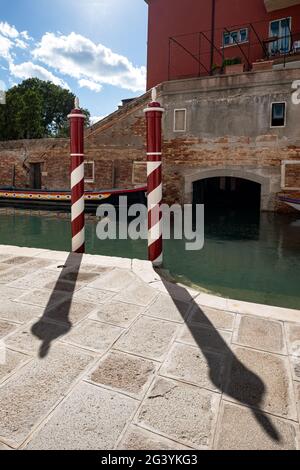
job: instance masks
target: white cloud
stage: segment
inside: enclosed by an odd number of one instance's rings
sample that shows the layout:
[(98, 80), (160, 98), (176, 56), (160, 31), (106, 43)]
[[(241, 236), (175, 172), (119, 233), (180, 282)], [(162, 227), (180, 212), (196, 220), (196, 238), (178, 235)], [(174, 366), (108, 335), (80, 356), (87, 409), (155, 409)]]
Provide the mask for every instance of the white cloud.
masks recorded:
[(0, 22), (0, 33), (7, 37), (12, 38), (17, 38), (19, 35), (19, 33), (15, 27), (10, 25), (6, 22)]
[(17, 38), (15, 41), (15, 46), (20, 48), (23, 49), (27, 49), (28, 45), (24, 40), (20, 39)]
[(13, 57), (15, 54), (11, 52), (13, 48), (18, 47), (16, 48), (27, 49), (28, 45), (27, 41), (31, 39), (26, 30), (20, 33), (15, 27), (11, 25), (6, 22), (0, 22), (0, 58), (4, 59), (9, 62), (13, 62)]
[(9, 61), (11, 58), (10, 50), (11, 50), (13, 46), (13, 42), (9, 39), (8, 38), (1, 35), (0, 36), (0, 57), (1, 57)]
[(102, 89), (103, 88), (101, 84), (95, 82), (87, 79), (80, 79), (78, 82), (78, 83), (81, 88), (84, 87), (89, 89), (92, 91), (99, 93)]
[(104, 116), (91, 116), (90, 119), (91, 124), (93, 125), (106, 117), (106, 115), (102, 115)]
[(64, 87), (62, 88), (70, 89), (67, 83), (63, 81), (63, 80), (56, 76), (45, 68), (35, 64), (31, 62), (25, 62), (17, 65), (10, 63), (10, 72), (14, 77), (22, 79), (26, 79), (35, 77), (46, 81), (50, 81), (57, 85)]
[(33, 39), (34, 38), (30, 37), (27, 31), (22, 31), (20, 34), (24, 39), (28, 41)]
[(145, 91), (145, 83), (146, 71), (145, 67), (136, 67), (125, 57), (115, 53), (110, 49), (100, 44), (96, 44), (84, 36), (74, 33), (67, 35), (56, 35), (52, 33), (46, 33), (42, 38), (36, 49), (33, 52), (33, 57), (38, 60), (64, 74), (75, 78), (88, 80), (98, 84), (108, 84), (116, 86), (136, 92)]
[(0, 22), (0, 33), (4, 36), (9, 37), (7, 38), (14, 39), (19, 38), (20, 35), (26, 41), (32, 40), (27, 31), (24, 31), (20, 32), (12, 25), (6, 22)]

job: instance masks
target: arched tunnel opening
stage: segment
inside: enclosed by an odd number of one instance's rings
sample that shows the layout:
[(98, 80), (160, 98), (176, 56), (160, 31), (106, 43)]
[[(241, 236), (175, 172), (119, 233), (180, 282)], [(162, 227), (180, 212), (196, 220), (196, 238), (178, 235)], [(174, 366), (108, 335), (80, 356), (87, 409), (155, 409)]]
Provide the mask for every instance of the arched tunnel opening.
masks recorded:
[(205, 234), (213, 237), (223, 235), (224, 239), (256, 239), (259, 237), (261, 198), (261, 184), (245, 179), (233, 177), (213, 177), (194, 182), (193, 187), (193, 199), (194, 209), (196, 204), (204, 204), (205, 216)]
[(193, 204), (204, 204), (207, 209), (242, 210), (246, 209), (255, 212), (260, 211), (261, 191), (261, 184), (245, 179), (233, 177), (213, 177), (194, 182), (193, 187)]

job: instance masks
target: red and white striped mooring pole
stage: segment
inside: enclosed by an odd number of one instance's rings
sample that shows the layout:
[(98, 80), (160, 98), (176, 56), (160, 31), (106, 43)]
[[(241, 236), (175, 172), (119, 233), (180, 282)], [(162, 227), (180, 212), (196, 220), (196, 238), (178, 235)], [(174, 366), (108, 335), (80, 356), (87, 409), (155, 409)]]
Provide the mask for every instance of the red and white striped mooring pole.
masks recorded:
[(70, 120), (70, 137), (71, 159), (71, 216), (72, 238), (72, 252), (77, 253), (85, 253), (85, 229), (84, 206), (84, 121), (86, 116), (83, 114), (79, 107), (79, 101), (77, 97), (75, 100), (75, 108), (73, 109), (68, 117)]
[(146, 115), (147, 125), (147, 173), (148, 195), (148, 259), (152, 262), (154, 266), (161, 266), (163, 262), (162, 217), (161, 211), (162, 195), (162, 115), (164, 111), (157, 99), (156, 89), (152, 88), (152, 101), (144, 111)]

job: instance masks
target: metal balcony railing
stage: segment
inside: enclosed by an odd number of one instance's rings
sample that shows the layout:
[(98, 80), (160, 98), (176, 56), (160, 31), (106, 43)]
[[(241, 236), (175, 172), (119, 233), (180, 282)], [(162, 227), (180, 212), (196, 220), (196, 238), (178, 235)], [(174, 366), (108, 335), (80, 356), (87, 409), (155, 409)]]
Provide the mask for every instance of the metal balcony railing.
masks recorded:
[[(238, 59), (244, 66), (244, 71), (251, 71), (254, 62), (261, 61), (273, 60), (277, 63), (282, 63), (284, 67), (295, 56), (300, 55), (300, 31), (295, 32), (289, 28), (290, 21), (287, 22), (287, 30), (284, 35), (276, 36), (270, 34), (269, 21), (250, 23), (239, 25), (230, 26), (215, 30), (214, 35), (209, 31), (186, 34), (169, 38), (169, 57), (168, 72), (169, 80), (192, 77), (198, 77), (224, 73), (224, 65), (227, 59)], [(224, 43), (225, 39), (229, 40), (229, 44)], [(214, 36), (214, 42), (210, 39)]]

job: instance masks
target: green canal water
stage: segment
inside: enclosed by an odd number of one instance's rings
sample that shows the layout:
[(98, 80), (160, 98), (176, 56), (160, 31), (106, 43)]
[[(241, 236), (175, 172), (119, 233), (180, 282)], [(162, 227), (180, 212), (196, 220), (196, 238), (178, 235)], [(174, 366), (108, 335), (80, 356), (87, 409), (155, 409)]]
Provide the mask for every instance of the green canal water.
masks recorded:
[[(275, 214), (261, 214), (242, 216), (236, 212), (229, 211), (206, 214), (205, 229), (205, 248), (198, 252), (185, 250), (185, 241), (172, 240), (165, 241), (164, 266), (176, 279), (187, 284), (196, 285), (209, 292), (236, 299), (300, 309), (300, 219), (298, 215), (286, 216)], [(46, 214), (0, 209), (0, 244), (4, 244), (70, 251), (70, 223), (64, 214)], [(145, 241), (100, 241), (96, 235), (96, 219), (89, 219), (86, 223), (87, 253), (143, 259), (147, 258), (147, 245)]]

